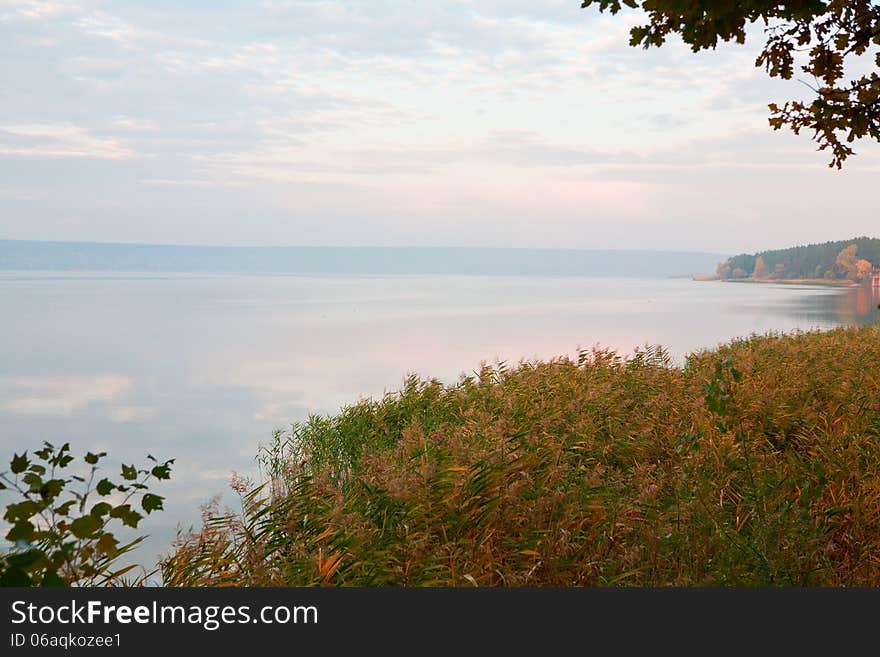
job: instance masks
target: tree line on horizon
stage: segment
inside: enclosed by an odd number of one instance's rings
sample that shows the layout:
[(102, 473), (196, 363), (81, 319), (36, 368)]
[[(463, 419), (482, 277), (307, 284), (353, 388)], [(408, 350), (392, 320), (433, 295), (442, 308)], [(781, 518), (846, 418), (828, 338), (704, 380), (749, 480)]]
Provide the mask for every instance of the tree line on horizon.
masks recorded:
[(719, 263), (716, 273), (722, 280), (751, 278), (758, 279), (846, 279), (856, 281), (864, 279), (880, 262), (880, 238), (859, 237), (851, 240), (834, 241), (760, 252), (753, 254), (739, 254)]

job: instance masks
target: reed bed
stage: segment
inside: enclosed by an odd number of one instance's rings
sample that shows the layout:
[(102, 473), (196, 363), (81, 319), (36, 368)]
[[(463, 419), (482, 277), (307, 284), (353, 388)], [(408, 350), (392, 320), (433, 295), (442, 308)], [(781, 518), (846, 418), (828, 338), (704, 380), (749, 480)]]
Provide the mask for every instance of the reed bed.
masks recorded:
[(682, 367), (675, 366), (662, 348), (647, 348), (629, 357), (598, 349), (549, 361), (487, 366), (451, 385), (412, 376), (399, 392), (348, 406), (334, 416), (314, 416), (282, 433), (260, 454), (268, 482), (249, 491), (240, 486), (242, 511), (229, 515), (207, 509), (202, 527), (182, 535), (161, 568), (166, 586), (767, 586), (880, 586), (880, 329), (868, 328), (753, 336), (690, 355)]

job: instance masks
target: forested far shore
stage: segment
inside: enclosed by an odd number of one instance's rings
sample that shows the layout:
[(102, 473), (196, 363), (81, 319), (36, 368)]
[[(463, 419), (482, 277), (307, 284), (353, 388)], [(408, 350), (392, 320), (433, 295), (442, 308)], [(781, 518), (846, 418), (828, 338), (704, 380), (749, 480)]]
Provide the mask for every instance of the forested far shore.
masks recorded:
[(729, 258), (718, 265), (716, 273), (721, 280), (753, 279), (758, 280), (792, 280), (861, 281), (877, 271), (880, 264), (880, 238), (859, 237), (850, 240), (834, 241), (760, 252), (753, 254), (742, 254)]

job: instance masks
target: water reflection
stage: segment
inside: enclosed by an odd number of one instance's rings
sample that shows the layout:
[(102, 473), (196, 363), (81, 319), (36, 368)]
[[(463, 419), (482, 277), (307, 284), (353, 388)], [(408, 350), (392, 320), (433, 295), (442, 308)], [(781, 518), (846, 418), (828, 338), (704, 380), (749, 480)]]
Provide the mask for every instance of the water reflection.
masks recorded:
[(821, 288), (817, 287), (762, 284), (764, 286), (782, 290), (788, 288), (798, 291), (794, 294), (780, 297), (771, 303), (764, 299), (759, 302), (752, 301), (737, 306), (738, 311), (751, 314), (756, 313), (777, 318), (794, 320), (798, 328), (810, 327), (827, 328), (844, 325), (863, 326), (877, 323), (880, 319), (880, 288), (873, 288), (869, 285)]
[(57, 443), (69, 441), (79, 450), (106, 451), (118, 460), (141, 462), (146, 453), (178, 460), (175, 474), (167, 489), (169, 510), (150, 522), (154, 554), (169, 544), (176, 524), (196, 521), (199, 503), (224, 490), (232, 469), (255, 477), (254, 455), (273, 430), (315, 412), (330, 412), (357, 399), (397, 388), (408, 372), (451, 381), (485, 361), (551, 357), (598, 344), (625, 352), (645, 343), (666, 345), (679, 362), (688, 352), (751, 333), (877, 322), (880, 290), (707, 283), (679, 280), (495, 277), (339, 277), (257, 276), (18, 275), (0, 273), (0, 302), (5, 320), (0, 325), (0, 456), (47, 439)]
[[(106, 404), (118, 399), (130, 391), (133, 386), (133, 379), (127, 376), (113, 375), (84, 376), (80, 375), (57, 375), (53, 376), (0, 376), (0, 412), (11, 414), (56, 416), (67, 417), (93, 404), (102, 403)], [(125, 412), (123, 407), (115, 409), (111, 412)]]
[(878, 306), (880, 302), (880, 287), (873, 287), (869, 285), (861, 285), (855, 288), (848, 289), (845, 293), (837, 296), (836, 315), (842, 323), (856, 325), (865, 325), (877, 323), (880, 318), (880, 310)]

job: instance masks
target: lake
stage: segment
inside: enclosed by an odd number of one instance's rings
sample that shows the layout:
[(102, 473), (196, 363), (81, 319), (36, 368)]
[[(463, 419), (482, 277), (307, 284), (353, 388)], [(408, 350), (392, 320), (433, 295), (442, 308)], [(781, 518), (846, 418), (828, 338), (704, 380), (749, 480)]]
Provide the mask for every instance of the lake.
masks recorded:
[(599, 345), (627, 352), (643, 344), (662, 344), (680, 363), (689, 351), (712, 347), (737, 335), (877, 322), (878, 291), (866, 287), (846, 289), (786, 285), (697, 282), (686, 279), (651, 279), (490, 276), (323, 276), (0, 272), (0, 455), (6, 464), (14, 451), (70, 441), (77, 456), (87, 450), (108, 452), (114, 461), (143, 463), (146, 454), (176, 459), (172, 480), (157, 490), (167, 496), (166, 511), (148, 519), (142, 527), (150, 534), (145, 562), (168, 547), (177, 526), (197, 522), (200, 504), (220, 493), (231, 504), (228, 482), (232, 470), (256, 478), (255, 456), (259, 445), (268, 442), (273, 431), (314, 413), (327, 413), (363, 397), (397, 389), (408, 372), (452, 382), (462, 373), (477, 370), (482, 361), (548, 358)]

